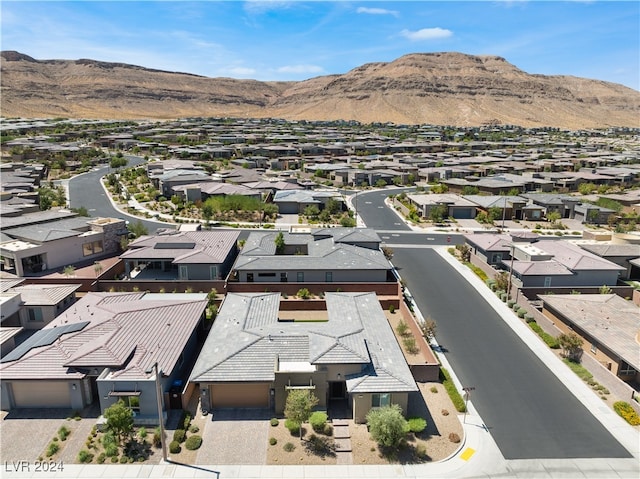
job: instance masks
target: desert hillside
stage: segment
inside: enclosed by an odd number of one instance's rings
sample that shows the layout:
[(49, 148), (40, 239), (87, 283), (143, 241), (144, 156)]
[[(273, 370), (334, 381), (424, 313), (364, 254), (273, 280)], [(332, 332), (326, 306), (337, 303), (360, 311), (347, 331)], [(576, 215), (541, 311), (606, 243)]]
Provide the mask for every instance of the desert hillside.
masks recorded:
[(502, 123), (533, 127), (550, 126), (574, 129), (619, 126), (640, 127), (640, 92), (615, 83), (565, 76), (549, 76), (530, 74), (496, 56), (474, 56), (458, 53), (423, 53), (409, 54), (391, 62), (366, 64), (341, 75), (324, 76), (298, 82), (265, 82), (224, 78), (210, 78), (186, 73), (168, 72), (119, 63), (109, 63), (92, 60), (36, 60), (19, 52), (3, 51), (1, 55), (1, 114), (6, 117), (50, 117), (136, 119), (148, 118), (165, 119), (191, 116), (276, 117), (294, 120), (356, 120), (364, 123), (379, 122), (473, 126), (496, 120)]

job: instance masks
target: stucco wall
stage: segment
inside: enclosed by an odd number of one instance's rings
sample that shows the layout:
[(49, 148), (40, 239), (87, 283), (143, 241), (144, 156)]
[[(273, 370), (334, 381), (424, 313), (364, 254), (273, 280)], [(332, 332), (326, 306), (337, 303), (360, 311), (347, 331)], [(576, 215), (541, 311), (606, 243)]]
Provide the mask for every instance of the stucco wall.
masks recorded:
[[(368, 393), (363, 393), (361, 394), (355, 393), (351, 395), (352, 401), (353, 418), (356, 423), (365, 423), (367, 414), (371, 408), (372, 394)], [(408, 393), (393, 393), (391, 396), (391, 403), (400, 405), (404, 416), (406, 416), (408, 400)]]

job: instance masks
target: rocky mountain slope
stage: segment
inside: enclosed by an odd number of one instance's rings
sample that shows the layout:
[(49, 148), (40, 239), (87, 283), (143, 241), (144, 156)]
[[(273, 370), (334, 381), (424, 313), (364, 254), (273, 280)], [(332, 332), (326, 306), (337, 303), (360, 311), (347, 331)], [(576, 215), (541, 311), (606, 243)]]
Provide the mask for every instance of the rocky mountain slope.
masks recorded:
[(573, 128), (592, 128), (612, 126), (640, 126), (640, 92), (618, 84), (567, 76), (533, 75), (520, 70), (502, 58), (493, 56), (474, 56), (457, 53), (419, 53), (406, 55), (392, 62), (366, 64), (341, 75), (322, 76), (299, 82), (267, 82), (205, 77), (191, 74), (161, 71), (131, 65), (90, 60), (36, 60), (19, 52), (3, 51), (1, 55), (1, 110), (4, 117), (55, 117), (133, 119), (148, 118), (165, 119), (192, 116), (272, 117), (313, 120), (357, 120), (363, 122), (392, 122), (406, 124), (433, 124), (473, 126), (496, 120), (504, 124)]

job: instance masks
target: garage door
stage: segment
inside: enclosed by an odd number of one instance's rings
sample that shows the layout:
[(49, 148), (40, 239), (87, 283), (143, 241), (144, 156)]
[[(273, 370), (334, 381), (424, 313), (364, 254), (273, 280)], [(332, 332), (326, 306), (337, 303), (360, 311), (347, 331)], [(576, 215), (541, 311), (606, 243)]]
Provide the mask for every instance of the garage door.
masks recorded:
[(63, 381), (59, 382), (33, 381), (12, 382), (14, 402), (15, 408), (71, 408), (70, 391), (69, 384)]
[(245, 383), (241, 384), (233, 383), (224, 383), (210, 386), (210, 391), (213, 408), (265, 408), (269, 407), (269, 397), (270, 383)]

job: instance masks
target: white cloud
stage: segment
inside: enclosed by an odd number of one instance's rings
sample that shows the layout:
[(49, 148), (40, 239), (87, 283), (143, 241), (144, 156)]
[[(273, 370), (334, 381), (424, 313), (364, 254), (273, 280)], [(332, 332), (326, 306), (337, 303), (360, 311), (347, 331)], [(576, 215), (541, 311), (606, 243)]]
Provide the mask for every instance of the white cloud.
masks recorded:
[(307, 65), (301, 64), (303, 65), (290, 65), (281, 67), (276, 70), (279, 73), (306, 74), (307, 73), (322, 73), (325, 71), (322, 67), (314, 65)]
[(291, 7), (294, 2), (289, 1), (277, 0), (248, 0), (243, 4), (243, 8), (246, 13), (254, 15), (258, 15), (263, 14), (269, 11), (276, 10), (287, 9)]
[(355, 11), (360, 14), (381, 15), (391, 15), (397, 17), (400, 15), (397, 11), (380, 8), (374, 8), (360, 7)]
[(227, 72), (234, 75), (243, 76), (255, 75), (256, 71), (255, 69), (247, 67), (232, 67), (225, 70), (227, 71)]
[(448, 38), (452, 36), (453, 32), (449, 30), (438, 27), (432, 28), (426, 28), (415, 31), (411, 31), (406, 29), (401, 31), (400, 35), (412, 41), (432, 40)]

